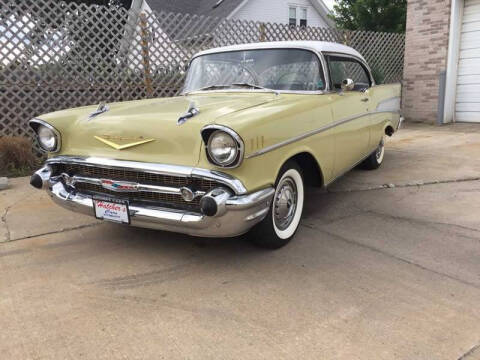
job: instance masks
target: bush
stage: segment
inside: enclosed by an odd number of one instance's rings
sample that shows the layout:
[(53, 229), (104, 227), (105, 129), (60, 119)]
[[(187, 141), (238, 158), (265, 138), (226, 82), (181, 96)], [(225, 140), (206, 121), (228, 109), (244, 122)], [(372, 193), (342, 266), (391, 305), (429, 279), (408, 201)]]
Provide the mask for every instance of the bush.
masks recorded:
[(23, 137), (2, 136), (4, 137), (0, 137), (0, 176), (21, 176), (30, 175), (33, 169), (38, 165), (38, 161), (32, 150), (32, 143), (30, 139)]

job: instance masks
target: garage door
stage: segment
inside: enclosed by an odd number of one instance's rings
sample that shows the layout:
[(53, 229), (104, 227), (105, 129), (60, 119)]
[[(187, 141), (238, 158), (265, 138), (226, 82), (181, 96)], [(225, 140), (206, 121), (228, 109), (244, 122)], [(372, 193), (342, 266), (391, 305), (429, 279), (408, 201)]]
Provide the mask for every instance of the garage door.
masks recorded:
[(456, 112), (456, 121), (463, 122), (480, 122), (480, 0), (465, 0), (465, 4), (462, 28), (458, 74), (457, 87)]

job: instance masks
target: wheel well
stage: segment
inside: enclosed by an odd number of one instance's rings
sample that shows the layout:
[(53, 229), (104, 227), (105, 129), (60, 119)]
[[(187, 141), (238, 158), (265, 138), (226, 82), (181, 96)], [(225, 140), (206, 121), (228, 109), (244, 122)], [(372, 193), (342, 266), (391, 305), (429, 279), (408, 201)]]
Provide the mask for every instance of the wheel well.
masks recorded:
[(385, 129), (385, 134), (390, 137), (394, 134), (395, 130), (394, 129), (391, 125), (388, 125)]
[(319, 187), (323, 185), (323, 176), (319, 165), (315, 158), (309, 153), (305, 152), (296, 155), (289, 159), (295, 161), (299, 165), (302, 170), (304, 179), (306, 185), (311, 186), (317, 186)]

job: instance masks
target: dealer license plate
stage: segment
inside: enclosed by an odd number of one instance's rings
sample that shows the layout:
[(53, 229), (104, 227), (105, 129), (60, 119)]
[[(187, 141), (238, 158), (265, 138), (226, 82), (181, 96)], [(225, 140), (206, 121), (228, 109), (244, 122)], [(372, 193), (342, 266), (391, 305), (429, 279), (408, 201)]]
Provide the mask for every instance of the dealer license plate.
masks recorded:
[(109, 199), (110, 200), (98, 199), (93, 199), (94, 207), (95, 217), (102, 220), (113, 221), (111, 222), (130, 224), (130, 218), (129, 213), (128, 202), (125, 201)]

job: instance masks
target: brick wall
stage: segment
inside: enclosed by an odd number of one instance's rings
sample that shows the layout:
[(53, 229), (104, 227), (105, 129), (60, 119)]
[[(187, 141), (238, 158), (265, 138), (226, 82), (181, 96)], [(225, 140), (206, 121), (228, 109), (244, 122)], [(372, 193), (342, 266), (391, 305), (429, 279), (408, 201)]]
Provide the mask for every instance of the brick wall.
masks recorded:
[(439, 72), (446, 70), (450, 16), (450, 6), (451, 0), (408, 0), (408, 6), (404, 77), (404, 89), (403, 110), (405, 117), (408, 121), (418, 121), (432, 123), (436, 122), (437, 116), (439, 85)]

